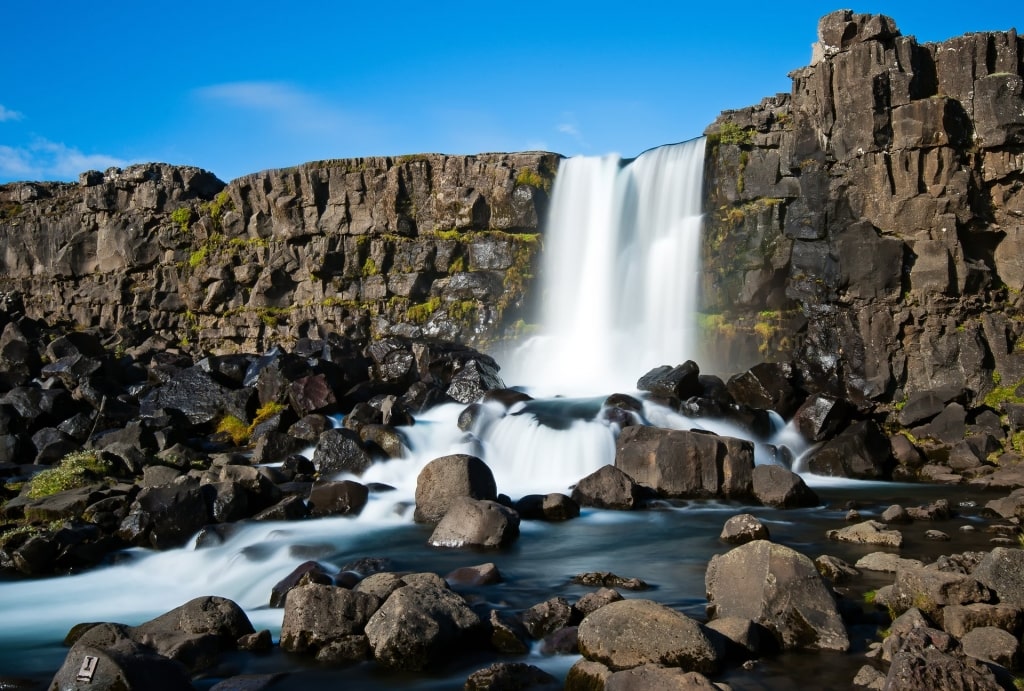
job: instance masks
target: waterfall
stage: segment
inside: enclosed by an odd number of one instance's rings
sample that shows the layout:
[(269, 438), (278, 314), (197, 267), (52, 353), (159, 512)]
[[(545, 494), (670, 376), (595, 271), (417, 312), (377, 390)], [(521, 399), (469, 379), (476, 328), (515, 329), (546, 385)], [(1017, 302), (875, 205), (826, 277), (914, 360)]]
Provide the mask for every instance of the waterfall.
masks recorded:
[(522, 347), (509, 367), (509, 379), (549, 393), (595, 394), (634, 388), (637, 377), (655, 365), (674, 365), (695, 357), (695, 314), (702, 217), (701, 210), (705, 139), (699, 139), (649, 150), (625, 165), (618, 155), (573, 158), (564, 161), (556, 178), (546, 233), (541, 282), (543, 332)]

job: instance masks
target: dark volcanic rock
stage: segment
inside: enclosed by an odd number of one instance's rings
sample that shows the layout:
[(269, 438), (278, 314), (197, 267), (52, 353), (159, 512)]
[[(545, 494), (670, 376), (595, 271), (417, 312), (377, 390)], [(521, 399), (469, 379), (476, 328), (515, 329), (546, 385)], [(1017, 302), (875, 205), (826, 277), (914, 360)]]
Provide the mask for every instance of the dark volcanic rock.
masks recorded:
[(697, 364), (691, 360), (675, 367), (661, 366), (653, 369), (639, 379), (637, 383), (637, 390), (646, 391), (658, 396), (683, 400), (702, 394), (703, 388), (699, 379), (700, 373)]
[(840, 434), (810, 454), (806, 461), (808, 469), (815, 474), (862, 479), (888, 479), (894, 464), (892, 450), (889, 440), (878, 425), (871, 421), (861, 421), (850, 426)]
[(803, 481), (798, 475), (780, 466), (770, 465), (759, 465), (754, 468), (753, 475), (753, 493), (756, 499), (766, 505), (781, 508), (794, 508), (818, 505), (819, 501), (817, 496)]
[(120, 538), (133, 544), (161, 549), (179, 546), (210, 521), (206, 501), (198, 483), (194, 481), (143, 489), (132, 504), (118, 531)]
[(745, 497), (750, 495), (754, 463), (752, 442), (699, 432), (670, 430), (646, 426), (631, 426), (622, 431), (617, 440), (615, 465), (638, 483), (654, 490), (660, 495), (674, 497), (722, 496), (729, 497)]
[(475, 499), (463, 496), (454, 499), (429, 538), (428, 543), (436, 547), (466, 547), (495, 548), (508, 546), (519, 537), (519, 516), (515, 511), (494, 501)]
[(313, 463), (322, 478), (338, 473), (347, 472), (359, 475), (367, 469), (372, 463), (373, 459), (363, 446), (358, 434), (347, 429), (330, 429), (323, 432), (319, 437), (313, 457)]

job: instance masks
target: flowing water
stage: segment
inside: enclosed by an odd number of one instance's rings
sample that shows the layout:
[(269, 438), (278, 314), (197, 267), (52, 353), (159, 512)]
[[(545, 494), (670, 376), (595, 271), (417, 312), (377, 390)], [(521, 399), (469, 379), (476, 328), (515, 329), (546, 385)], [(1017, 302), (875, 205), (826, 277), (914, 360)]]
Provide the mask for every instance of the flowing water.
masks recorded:
[[(373, 494), (361, 516), (286, 523), (247, 523), (236, 526), (220, 544), (155, 552), (133, 548), (109, 565), (77, 575), (0, 583), (0, 674), (47, 681), (64, 659), (61, 641), (71, 625), (87, 620), (137, 624), (201, 595), (231, 597), (245, 609), (256, 627), (279, 633), (283, 611), (267, 607), (272, 586), (304, 560), (315, 559), (330, 570), (366, 556), (389, 558), (395, 569), (447, 573), (457, 567), (493, 561), (504, 576), (504, 583), (467, 591), (472, 601), (515, 612), (559, 594), (573, 600), (592, 589), (568, 584), (574, 573), (608, 571), (649, 581), (655, 590), (642, 594), (701, 618), (705, 607), (704, 574), (708, 559), (724, 549), (717, 537), (726, 518), (745, 510), (762, 516), (776, 540), (813, 556), (826, 551), (855, 560), (864, 549), (823, 543), (824, 529), (840, 524), (846, 499), (861, 499), (868, 514), (899, 500), (921, 503), (930, 489), (889, 484), (848, 482), (821, 488), (822, 507), (783, 512), (711, 501), (666, 503), (657, 510), (630, 512), (585, 510), (580, 518), (560, 524), (523, 521), (520, 538), (510, 549), (486, 553), (428, 548), (429, 529), (410, 520), (417, 473), (429, 460), (450, 453), (472, 453), (483, 458), (493, 470), (499, 491), (515, 498), (531, 493), (564, 492), (585, 475), (614, 460), (615, 425), (601, 421), (601, 402), (608, 393), (633, 390), (637, 377), (656, 365), (682, 363), (694, 350), (692, 329), (704, 141), (700, 140), (649, 151), (625, 166), (617, 157), (570, 159), (558, 173), (546, 244), (544, 333), (525, 347), (505, 380), (543, 392), (577, 396), (484, 408), (471, 435), (458, 431), (459, 405), (431, 409), (405, 430), (410, 450), (406, 458), (375, 464), (359, 480), (392, 485), (395, 491)], [(276, 688), (312, 689), (323, 688), (460, 688), (467, 675), (495, 658), (465, 659), (424, 677), (386, 673), (371, 664), (335, 671), (277, 652), (264, 657), (240, 655), (212, 674), (208, 686), (219, 676), (287, 670), (292, 674)], [(736, 688), (792, 688), (800, 677), (786, 657), (754, 673), (730, 672), (728, 681)], [(641, 415), (645, 423), (681, 429), (699, 427), (738, 437), (744, 433), (717, 421), (689, 419), (648, 402)], [(807, 656), (802, 663), (826, 688), (834, 676), (837, 689), (847, 687), (858, 662), (835, 664), (836, 656)], [(779, 423), (769, 438), (755, 439), (757, 463), (775, 462), (781, 444), (796, 456), (805, 449), (800, 437)], [(524, 659), (562, 677), (576, 657), (542, 655), (536, 650)], [(923, 556), (935, 546), (910, 537), (905, 553)]]

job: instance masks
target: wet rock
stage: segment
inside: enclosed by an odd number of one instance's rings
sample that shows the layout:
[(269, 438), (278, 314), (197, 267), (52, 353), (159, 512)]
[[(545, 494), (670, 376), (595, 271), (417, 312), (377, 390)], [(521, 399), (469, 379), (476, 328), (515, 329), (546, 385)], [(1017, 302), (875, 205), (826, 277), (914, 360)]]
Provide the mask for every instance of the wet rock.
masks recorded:
[(850, 644), (848, 636), (831, 595), (810, 559), (787, 547), (764, 541), (755, 541), (733, 549), (725, 555), (717, 555), (710, 560), (705, 579), (709, 603), (708, 607), (710, 618), (737, 617), (748, 619), (764, 626), (774, 635), (783, 649), (847, 650)]
[(315, 658), (318, 663), (334, 666), (345, 666), (359, 663), (370, 659), (371, 653), (368, 638), (363, 634), (342, 636), (331, 640), (317, 650)]
[(541, 641), (540, 650), (541, 655), (549, 656), (554, 655), (573, 655), (578, 654), (578, 627), (574, 626), (566, 626), (555, 631), (548, 635)]
[(734, 661), (751, 659), (757, 657), (771, 647), (767, 645), (768, 641), (762, 640), (763, 628), (751, 620), (740, 617), (721, 617), (708, 622), (707, 628), (715, 632), (725, 638), (727, 642), (726, 649), (727, 659)]
[(682, 364), (674, 367), (662, 366), (654, 368), (640, 378), (637, 383), (637, 390), (646, 391), (658, 396), (685, 400), (693, 396), (700, 396), (704, 391), (699, 379), (699, 368), (695, 362), (687, 361)]
[(858, 570), (839, 558), (828, 555), (822, 555), (814, 560), (815, 566), (823, 578), (834, 584), (845, 582), (861, 576)]
[(249, 389), (231, 390), (214, 380), (209, 374), (198, 367), (191, 367), (177, 372), (161, 386), (154, 389), (141, 400), (141, 414), (145, 417), (151, 417), (161, 410), (171, 410), (182, 414), (194, 425), (212, 422), (226, 412), (246, 420), (246, 405), (253, 392)]
[(181, 545), (204, 526), (210, 520), (205, 499), (198, 483), (194, 481), (143, 489), (132, 504), (118, 531), (118, 535), (127, 542), (138, 545), (164, 549)]
[(729, 392), (738, 404), (749, 406), (756, 409), (773, 410), (786, 419), (790, 419), (803, 401), (803, 395), (792, 383), (794, 372), (792, 365), (779, 363), (761, 363), (740, 374), (735, 375), (728, 380), (727, 387)]
[(528, 495), (521, 498), (515, 503), (514, 508), (523, 520), (563, 521), (578, 517), (580, 513), (580, 506), (572, 498), (560, 493), (551, 493), (546, 495)]
[(316, 653), (329, 644), (340, 641), (345, 637), (363, 634), (365, 627), (381, 604), (379, 599), (375, 596), (334, 586), (311, 583), (298, 586), (288, 592), (281, 629), (280, 644), (283, 651), (301, 653)]
[(488, 563), (475, 566), (461, 567), (447, 574), (445, 578), (449, 585), (456, 586), (475, 587), (494, 584), (502, 582), (503, 578), (495, 563)]
[(966, 392), (960, 387), (951, 385), (931, 389), (919, 390), (912, 392), (906, 401), (898, 416), (898, 420), (901, 425), (908, 428), (917, 426), (933, 418), (943, 411), (950, 402), (963, 400)]
[(854, 411), (854, 407), (847, 400), (825, 394), (818, 393), (810, 395), (795, 413), (792, 422), (804, 438), (811, 442), (819, 442), (834, 436), (848, 424)]
[(582, 506), (590, 506), (607, 509), (630, 510), (638, 507), (644, 493), (628, 474), (613, 466), (606, 465), (582, 479), (577, 484), (572, 493), (572, 500)]
[(467, 691), (502, 691), (514, 689), (525, 691), (529, 690), (542, 691), (559, 691), (563, 686), (556, 678), (537, 667), (519, 662), (514, 663), (496, 663), (486, 668), (475, 672), (468, 677), (463, 687)]
[(452, 378), (449, 386), (446, 391), (447, 395), (458, 402), (466, 404), (479, 400), (485, 392), (496, 389), (505, 389), (504, 385), (497, 373), (498, 368), (494, 360), (481, 358), (467, 361), (458, 370)]
[(313, 583), (324, 585), (332, 585), (332, 578), (316, 561), (306, 561), (299, 565), (272, 587), (269, 603), (270, 608), (279, 608), (284, 607), (288, 592), (294, 588), (302, 582)]
[(366, 630), (376, 661), (387, 668), (415, 671), (426, 669), (432, 664), (439, 664), (463, 650), (470, 648), (482, 629), (481, 621), (459, 596), (441, 587), (426, 585), (418, 586), (406, 585), (394, 591), (366, 625)]
[(804, 482), (797, 474), (780, 466), (770, 465), (759, 465), (754, 468), (752, 475), (752, 486), (754, 497), (764, 505), (780, 508), (793, 508), (815, 506), (819, 503), (818, 497)]
[(311, 516), (318, 517), (336, 515), (356, 515), (360, 513), (367, 503), (369, 492), (365, 485), (349, 480), (337, 482), (320, 482), (314, 484), (309, 496), (308, 504)]
[(493, 648), (500, 653), (516, 655), (526, 655), (530, 650), (530, 643), (529, 634), (519, 619), (500, 612), (496, 610), (491, 610), (490, 615), (491, 636), (490, 641)]
[(568, 602), (562, 597), (555, 597), (531, 607), (522, 613), (522, 621), (529, 634), (535, 639), (542, 639), (560, 629), (569, 625), (572, 618), (572, 609)]
[(935, 647), (922, 647), (900, 652), (893, 656), (884, 688), (920, 691), (928, 691), (940, 688), (972, 689), (978, 691), (996, 691), (1002, 688), (991, 671), (979, 664), (972, 665), (965, 658), (936, 649)]
[(390, 425), (365, 424), (359, 429), (359, 436), (365, 447), (374, 455), (381, 456), (391, 459), (403, 458), (406, 454), (406, 443), (401, 433)]
[(623, 430), (616, 442), (615, 467), (623, 471), (639, 484), (652, 489), (660, 495), (674, 497), (721, 496), (730, 497), (745, 497), (750, 495), (754, 465), (752, 443), (701, 432), (671, 430), (648, 426), (631, 426)]
[(593, 612), (581, 622), (578, 630), (579, 648), (586, 659), (602, 663), (612, 670), (623, 670), (650, 663), (673, 666), (686, 670), (711, 674), (717, 670), (720, 664), (719, 654), (701, 624), (683, 614), (651, 600), (634, 599), (611, 603)]
[(809, 455), (806, 461), (807, 467), (811, 472), (822, 475), (863, 479), (884, 479), (890, 476), (893, 464), (892, 450), (888, 439), (877, 424), (871, 421), (861, 421), (850, 426), (840, 434)]
[(415, 498), (416, 506), (414, 514), (414, 521), (422, 523), (435, 523), (441, 520), (458, 498), (466, 497), (481, 500), (493, 501), (497, 499), (497, 491), (493, 475), (489, 467), (477, 457), (463, 454), (455, 454), (431, 460), (418, 474)]
[(880, 517), (881, 522), (889, 524), (892, 523), (908, 523), (912, 521), (912, 519), (905, 509), (899, 505), (892, 505), (883, 511)]
[(373, 459), (363, 446), (358, 434), (343, 428), (326, 430), (320, 436), (317, 442), (312, 461), (321, 478), (344, 472), (360, 475), (373, 463)]
[(496, 548), (508, 546), (519, 537), (519, 516), (515, 511), (494, 501), (478, 500), (467, 497), (458, 497), (451, 504), (448, 510), (437, 525), (429, 539), (429, 544), (438, 547), (463, 547)]
[(728, 543), (739, 545), (755, 540), (770, 540), (768, 530), (757, 518), (750, 514), (740, 514), (727, 520), (718, 539)]
[(633, 578), (622, 577), (609, 572), (587, 572), (578, 574), (571, 579), (571, 582), (576, 584), (595, 587), (623, 588), (627, 590), (638, 591), (645, 590), (650, 587), (646, 582), (641, 579), (633, 577)]

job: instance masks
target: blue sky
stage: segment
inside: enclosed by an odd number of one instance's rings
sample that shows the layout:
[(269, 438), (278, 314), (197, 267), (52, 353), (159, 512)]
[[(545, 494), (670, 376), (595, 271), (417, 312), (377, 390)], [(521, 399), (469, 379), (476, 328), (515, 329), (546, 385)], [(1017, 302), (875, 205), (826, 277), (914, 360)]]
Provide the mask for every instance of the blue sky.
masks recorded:
[[(75, 179), (82, 170), (149, 161), (200, 166), (227, 180), (247, 173), (319, 159), (435, 152), (454, 154), (542, 149), (569, 155), (616, 153), (631, 156), (651, 147), (698, 136), (722, 109), (743, 107), (791, 86), (787, 73), (808, 63), (819, 17), (838, 7), (829, 2), (743, 2), (712, 3), (603, 1), (542, 3), (358, 1), (292, 3), (224, 0), (172, 3), (59, 0), (55, 2), (10, 2), (3, 8), (4, 39), (0, 44), (0, 180)], [(851, 9), (893, 16), (902, 33), (928, 43), (971, 31), (1008, 30), (1020, 18), (1014, 2), (978, 0), (970, 3), (940, 1), (865, 3)]]

